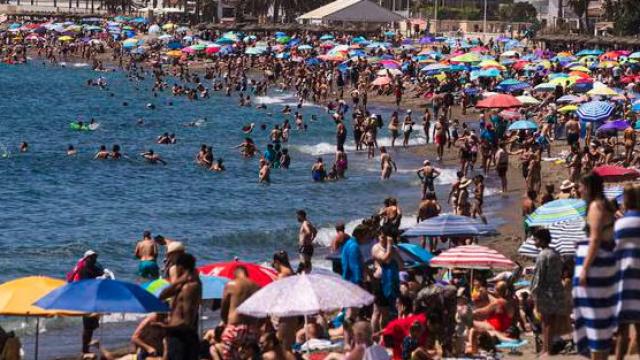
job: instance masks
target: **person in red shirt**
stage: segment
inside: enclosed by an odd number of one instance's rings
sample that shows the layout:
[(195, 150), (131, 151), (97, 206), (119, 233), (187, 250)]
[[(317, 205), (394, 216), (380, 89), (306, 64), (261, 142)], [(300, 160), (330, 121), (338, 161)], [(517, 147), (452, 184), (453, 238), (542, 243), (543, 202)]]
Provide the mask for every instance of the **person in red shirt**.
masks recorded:
[(388, 324), (382, 332), (384, 347), (392, 348), (393, 352), (392, 360), (402, 360), (402, 345), (403, 341), (409, 334), (411, 326), (416, 322), (420, 324), (423, 330), (418, 342), (419, 347), (424, 347), (427, 343), (428, 335), (426, 330), (427, 328), (426, 324), (427, 324), (425, 313), (418, 314), (411, 314), (405, 317), (396, 319), (388, 323)]

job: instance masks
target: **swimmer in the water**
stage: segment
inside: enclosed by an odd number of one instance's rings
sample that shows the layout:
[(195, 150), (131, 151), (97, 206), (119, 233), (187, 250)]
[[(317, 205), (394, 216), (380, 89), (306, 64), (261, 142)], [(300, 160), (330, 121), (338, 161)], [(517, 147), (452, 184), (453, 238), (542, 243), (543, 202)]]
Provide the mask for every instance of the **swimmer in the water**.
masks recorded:
[(268, 162), (264, 159), (260, 159), (259, 164), (259, 183), (264, 183), (269, 184), (270, 182), (270, 167)]
[(241, 144), (236, 146), (235, 148), (240, 148), (241, 150), (241, 154), (245, 157), (254, 157), (257, 151), (257, 146), (256, 148), (255, 144), (251, 138), (245, 138), (245, 140)]
[(223, 163), (225, 161), (221, 158), (218, 158), (217, 160), (213, 162), (210, 168), (211, 172), (212, 171), (218, 172), (225, 171), (225, 167)]
[(67, 151), (67, 156), (74, 156), (78, 153), (77, 152), (73, 145), (69, 145)]
[(112, 146), (112, 150), (110, 154), (109, 155), (113, 160), (117, 160), (123, 157), (122, 156), (120, 145), (115, 144)]
[(264, 131), (267, 130), (267, 125), (263, 123), (263, 124), (260, 125), (260, 129)]
[(139, 118), (137, 121), (137, 125), (142, 126), (144, 125), (144, 120), (143, 118)]
[(151, 149), (150, 148), (147, 152), (139, 154), (147, 161), (152, 164), (162, 163), (164, 165), (168, 164), (164, 160), (160, 158), (158, 154), (154, 153), (155, 152)]
[(255, 106), (257, 107), (255, 108), (260, 109), (267, 109), (267, 105), (262, 103), (259, 104)]
[(94, 159), (98, 160), (102, 160), (110, 158), (109, 157), (109, 153), (107, 150), (105, 145), (101, 145), (98, 152), (95, 154)]
[(126, 101), (121, 104), (124, 106), (128, 106), (128, 101), (127, 103)]
[(291, 113), (291, 107), (290, 109), (289, 105), (285, 105), (285, 106), (282, 111), (282, 113), (286, 115)]
[(152, 110), (156, 108), (156, 106), (155, 105), (151, 103), (147, 103), (146, 106), (148, 109), (152, 109)]
[(23, 153), (28, 151), (28, 147), (29, 147), (28, 143), (23, 141), (20, 145), (20, 152), (24, 152)]
[(156, 143), (159, 144), (170, 144), (171, 142), (168, 131), (163, 134), (164, 135), (158, 136)]

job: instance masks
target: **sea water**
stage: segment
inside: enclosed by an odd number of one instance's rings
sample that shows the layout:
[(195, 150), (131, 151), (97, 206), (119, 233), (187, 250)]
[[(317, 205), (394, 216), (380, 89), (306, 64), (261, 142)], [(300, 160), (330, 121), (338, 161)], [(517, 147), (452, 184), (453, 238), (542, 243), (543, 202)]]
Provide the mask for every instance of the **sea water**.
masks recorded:
[[(184, 97), (173, 97), (168, 89), (153, 96), (151, 74), (145, 80), (131, 80), (122, 72), (96, 73), (85, 67), (43, 65), (35, 61), (21, 66), (0, 65), (0, 262), (0, 282), (32, 274), (63, 278), (87, 249), (92, 249), (99, 253), (99, 262), (122, 280), (136, 281), (136, 262), (133, 251), (144, 230), (182, 241), (189, 252), (195, 254), (199, 265), (238, 258), (247, 261), (266, 261), (276, 250), (287, 250), (292, 258), (296, 257), (297, 231), (296, 210), (305, 209), (311, 221), (320, 229), (318, 243), (328, 245), (333, 235), (332, 226), (339, 220), (347, 222), (350, 228), (379, 209), (385, 196), (396, 196), (407, 214), (414, 213), (419, 201), (419, 184), (414, 171), (423, 161), (401, 150), (390, 152), (400, 167), (389, 181), (381, 182), (379, 158), (367, 159), (365, 153), (355, 153), (351, 132), (346, 147), (350, 157), (346, 180), (328, 183), (313, 183), (310, 170), (315, 158), (322, 156), (329, 167), (333, 160), (335, 145), (335, 125), (323, 107), (313, 105), (293, 110), (302, 112), (308, 131), (292, 130), (288, 145), (292, 160), (290, 169), (272, 169), (270, 185), (258, 184), (258, 158), (244, 159), (235, 148), (245, 137), (240, 128), (254, 122), (256, 127), (251, 135), (262, 152), (267, 147), (269, 130), (286, 118), (280, 111), (285, 104), (296, 105), (296, 99), (290, 94), (275, 91), (251, 100), (267, 104), (266, 110), (238, 106), (238, 96), (215, 93), (208, 99), (191, 101)], [(79, 326), (72, 321), (53, 321), (44, 326), (47, 332), (41, 343), (46, 358), (78, 353), (79, 349)], [(194, 160), (201, 144), (212, 145), (215, 158), (223, 157), (227, 171), (215, 174), (196, 165)], [(108, 149), (118, 143), (129, 159), (98, 161), (92, 157), (103, 143)], [(100, 125), (96, 131), (71, 131), (68, 123), (79, 120), (87, 122), (93, 117)], [(151, 148), (167, 161), (167, 166), (147, 164), (138, 154)], [(454, 177), (454, 169), (446, 169), (439, 182), (439, 193), (443, 194)], [(175, 133), (178, 140), (176, 145), (156, 145), (156, 138), (166, 132)], [(104, 76), (109, 84), (106, 90), (87, 85), (87, 80)], [(131, 332), (105, 332), (112, 342), (124, 342)], [(4, 319), (5, 328), (26, 326), (21, 319)], [(390, 146), (385, 123), (380, 136), (380, 143)], [(391, 110), (372, 107), (371, 112), (381, 113), (387, 122)], [(67, 145), (74, 145), (78, 156), (66, 157)], [(183, 124), (205, 118), (201, 127), (187, 127)], [(19, 145), (24, 140), (30, 145), (27, 153), (19, 153)], [(421, 144), (425, 141), (414, 131), (411, 144)], [(28, 345), (33, 341), (26, 331), (22, 331)], [(170, 86), (178, 81), (168, 78)], [(259, 130), (264, 123), (268, 130)]]

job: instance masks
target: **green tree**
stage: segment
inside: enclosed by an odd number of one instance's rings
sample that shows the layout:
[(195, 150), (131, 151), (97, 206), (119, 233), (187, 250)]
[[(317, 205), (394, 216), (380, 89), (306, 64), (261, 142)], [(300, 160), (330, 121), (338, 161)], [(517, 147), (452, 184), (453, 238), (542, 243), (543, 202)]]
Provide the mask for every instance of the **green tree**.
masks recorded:
[(605, 4), (605, 12), (607, 20), (614, 22), (614, 33), (617, 35), (622, 35), (624, 36), (640, 34), (640, 1), (636, 0), (618, 0), (616, 1), (608, 0)]
[(499, 16), (502, 21), (519, 22), (534, 22), (537, 17), (537, 10), (532, 4), (524, 2), (519, 2), (511, 4), (505, 4), (501, 6), (499, 12)]

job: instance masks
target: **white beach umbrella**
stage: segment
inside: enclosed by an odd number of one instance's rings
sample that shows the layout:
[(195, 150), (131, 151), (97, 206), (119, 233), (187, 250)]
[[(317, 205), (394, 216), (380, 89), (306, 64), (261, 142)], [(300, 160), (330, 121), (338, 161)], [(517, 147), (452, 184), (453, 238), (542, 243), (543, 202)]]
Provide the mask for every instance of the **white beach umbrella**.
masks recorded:
[(359, 287), (338, 277), (316, 274), (303, 274), (285, 278), (271, 283), (259, 290), (239, 306), (237, 312), (254, 317), (261, 318), (273, 315), (279, 317), (302, 316), (315, 314), (321, 311), (331, 311), (343, 308), (356, 308), (370, 305), (374, 299), (372, 295)]

